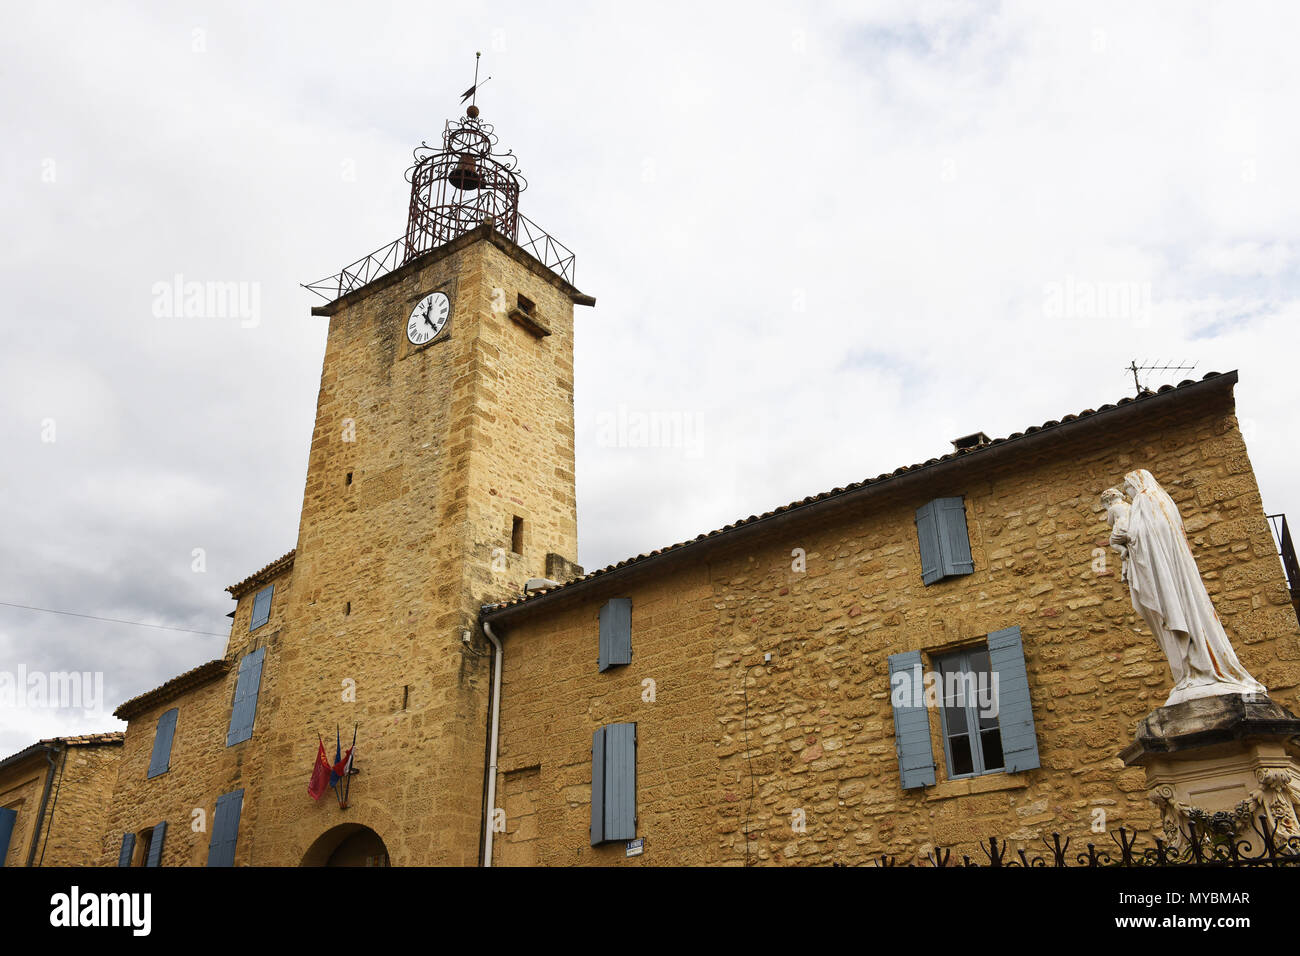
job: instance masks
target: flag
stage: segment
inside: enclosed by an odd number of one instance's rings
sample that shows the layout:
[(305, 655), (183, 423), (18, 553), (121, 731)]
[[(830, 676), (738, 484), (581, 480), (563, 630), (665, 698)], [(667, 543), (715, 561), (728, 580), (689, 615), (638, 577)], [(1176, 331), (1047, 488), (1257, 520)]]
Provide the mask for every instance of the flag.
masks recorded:
[(329, 783), (331, 771), (331, 767), (322, 741), (320, 741), (314, 767), (309, 781), (308, 792), (312, 799), (319, 800)]
[(329, 785), (334, 788), (342, 777), (341, 769), (342, 763), (341, 738), (336, 724), (336, 752), (335, 759), (331, 767), (331, 772), (329, 780)]

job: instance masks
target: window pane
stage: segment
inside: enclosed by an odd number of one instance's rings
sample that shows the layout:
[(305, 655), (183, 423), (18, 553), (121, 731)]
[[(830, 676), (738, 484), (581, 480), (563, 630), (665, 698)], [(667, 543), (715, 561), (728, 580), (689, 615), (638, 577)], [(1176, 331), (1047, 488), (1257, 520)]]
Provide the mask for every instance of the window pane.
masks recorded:
[(961, 735), (950, 738), (950, 749), (952, 764), (950, 771), (950, 776), (970, 774), (974, 772), (968, 736)]
[(1004, 762), (999, 731), (984, 731), (980, 736), (982, 744), (984, 770), (993, 770), (1000, 769), (1004, 766)]

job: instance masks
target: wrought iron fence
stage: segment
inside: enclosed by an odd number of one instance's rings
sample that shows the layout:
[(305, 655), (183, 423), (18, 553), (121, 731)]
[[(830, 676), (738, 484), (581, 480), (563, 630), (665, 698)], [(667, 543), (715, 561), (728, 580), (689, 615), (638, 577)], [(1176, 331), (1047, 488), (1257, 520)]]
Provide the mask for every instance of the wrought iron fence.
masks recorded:
[[(303, 286), (328, 302), (332, 302), (395, 270), (406, 262), (407, 246), (406, 236), (399, 238), (347, 266), (335, 274)], [(519, 213), (518, 245), (541, 263), (573, 286), (576, 258), (574, 253), (532, 221)]]
[[(1179, 831), (1180, 842), (1172, 845), (1160, 838), (1154, 838), (1154, 845), (1141, 846), (1142, 833), (1122, 827), (1108, 834), (1113, 846), (1087, 843), (1071, 852), (1072, 839), (1055, 832), (1041, 840), (1045, 850), (1019, 848), (1013, 851), (1008, 841), (991, 837), (981, 845), (982, 861), (963, 854), (960, 861), (954, 861), (951, 848), (937, 848), (927, 855), (928, 865), (935, 867), (1012, 867), (1035, 868), (1088, 867), (1300, 867), (1300, 836), (1280, 835), (1264, 814), (1251, 823), (1251, 832), (1244, 836), (1235, 830), (1234, 821), (1227, 813), (1206, 817), (1201, 823), (1189, 822), (1188, 829)], [(918, 865), (899, 863), (897, 855), (881, 855), (872, 861), (874, 866), (885, 867)]]

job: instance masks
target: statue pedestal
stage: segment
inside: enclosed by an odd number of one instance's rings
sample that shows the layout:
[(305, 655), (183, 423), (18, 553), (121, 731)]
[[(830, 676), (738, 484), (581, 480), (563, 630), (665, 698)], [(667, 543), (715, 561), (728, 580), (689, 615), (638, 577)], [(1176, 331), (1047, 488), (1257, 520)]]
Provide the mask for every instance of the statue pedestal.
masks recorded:
[(1183, 848), (1191, 822), (1203, 833), (1246, 840), (1259, 829), (1259, 817), (1266, 816), (1279, 841), (1300, 836), (1300, 720), (1265, 694), (1204, 697), (1158, 708), (1138, 724), (1135, 741), (1118, 754), (1127, 766), (1143, 766), (1150, 800), (1161, 809), (1163, 836), (1171, 847)]

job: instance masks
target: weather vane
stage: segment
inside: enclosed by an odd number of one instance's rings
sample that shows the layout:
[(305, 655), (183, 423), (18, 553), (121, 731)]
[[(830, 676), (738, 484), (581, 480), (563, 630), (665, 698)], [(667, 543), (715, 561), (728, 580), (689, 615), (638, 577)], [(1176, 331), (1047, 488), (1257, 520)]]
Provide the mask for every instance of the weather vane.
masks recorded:
[[(476, 51), (475, 69), (474, 78), (474, 84), (462, 94), (461, 99), (462, 105), (466, 100), (470, 100), (470, 105), (467, 109), (467, 114), (472, 118), (477, 117), (479, 111), (476, 105), (476, 92), (480, 84), (478, 80), (479, 65), (479, 61), (481, 57), (481, 51)], [(483, 85), (493, 77), (489, 76), (483, 80)]]

